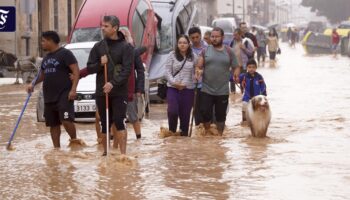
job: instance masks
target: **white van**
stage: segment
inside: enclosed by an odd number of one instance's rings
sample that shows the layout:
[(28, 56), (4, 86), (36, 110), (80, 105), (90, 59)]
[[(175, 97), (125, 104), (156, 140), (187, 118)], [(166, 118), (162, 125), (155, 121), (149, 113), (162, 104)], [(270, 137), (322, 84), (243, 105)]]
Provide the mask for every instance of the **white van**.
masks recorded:
[(235, 18), (231, 18), (228, 17), (224, 18), (218, 18), (212, 21), (212, 27), (218, 27), (222, 29), (223, 29), (224, 33), (224, 44), (229, 45), (233, 39), (233, 33), (237, 26)]

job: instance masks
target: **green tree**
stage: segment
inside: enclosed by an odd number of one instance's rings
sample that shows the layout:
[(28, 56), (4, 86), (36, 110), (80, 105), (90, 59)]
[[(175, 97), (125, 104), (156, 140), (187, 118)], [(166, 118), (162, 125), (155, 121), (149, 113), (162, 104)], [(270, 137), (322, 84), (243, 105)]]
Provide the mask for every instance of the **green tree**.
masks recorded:
[(349, 19), (350, 15), (349, 10), (350, 12), (350, 0), (302, 0), (302, 1), (301, 5), (307, 7), (311, 7), (311, 11), (316, 12), (317, 15), (327, 17), (330, 22), (333, 23), (338, 23), (345, 20)]

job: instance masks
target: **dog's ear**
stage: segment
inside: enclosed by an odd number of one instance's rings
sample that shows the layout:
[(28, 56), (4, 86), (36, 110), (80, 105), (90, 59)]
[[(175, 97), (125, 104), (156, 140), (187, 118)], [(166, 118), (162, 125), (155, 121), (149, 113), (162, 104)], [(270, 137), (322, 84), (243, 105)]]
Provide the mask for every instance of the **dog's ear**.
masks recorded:
[(252, 98), (251, 101), (252, 107), (255, 112), (257, 106), (256, 105), (256, 98)]

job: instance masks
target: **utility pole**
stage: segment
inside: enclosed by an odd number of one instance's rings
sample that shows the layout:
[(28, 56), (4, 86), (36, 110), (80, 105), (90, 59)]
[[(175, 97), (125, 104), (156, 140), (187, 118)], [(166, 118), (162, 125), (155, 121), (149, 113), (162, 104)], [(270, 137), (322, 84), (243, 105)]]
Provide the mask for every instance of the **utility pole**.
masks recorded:
[(233, 17), (235, 16), (235, 0), (232, 0), (232, 5)]
[(242, 0), (242, 2), (243, 6), (242, 4), (243, 10), (243, 20), (245, 23), (245, 0)]

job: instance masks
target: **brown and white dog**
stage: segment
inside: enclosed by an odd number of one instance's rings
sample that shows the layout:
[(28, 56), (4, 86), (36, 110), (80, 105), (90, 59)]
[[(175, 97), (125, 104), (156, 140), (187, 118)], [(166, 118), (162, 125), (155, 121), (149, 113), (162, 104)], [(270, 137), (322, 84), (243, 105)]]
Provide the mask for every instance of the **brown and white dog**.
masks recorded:
[(247, 118), (248, 124), (251, 130), (251, 132), (253, 137), (266, 137), (267, 130), (271, 119), (271, 113), (269, 104), (266, 96), (262, 95), (257, 95), (250, 100), (247, 107)]

